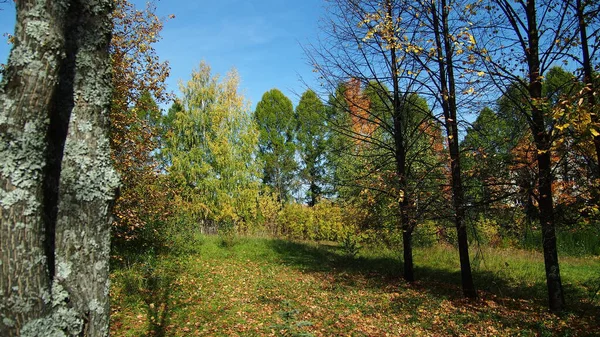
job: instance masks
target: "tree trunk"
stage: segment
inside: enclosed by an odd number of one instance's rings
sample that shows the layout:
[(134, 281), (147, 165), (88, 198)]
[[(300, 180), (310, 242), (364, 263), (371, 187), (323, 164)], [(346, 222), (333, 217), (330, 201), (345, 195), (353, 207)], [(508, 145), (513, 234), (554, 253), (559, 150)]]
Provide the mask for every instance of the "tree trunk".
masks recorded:
[(403, 246), (404, 274), (404, 279), (408, 282), (414, 282), (415, 279), (414, 272), (412, 237), (414, 226), (412, 226), (409, 220), (409, 217), (406, 213), (406, 209), (401, 209), (402, 215), (402, 221), (403, 225), (402, 229), (403, 235)]
[[(390, 46), (391, 65), (391, 69), (393, 85), (393, 120), (394, 142), (396, 169), (396, 174), (398, 178), (398, 187), (402, 194), (399, 204), (400, 225), (403, 233), (403, 258), (404, 272), (403, 277), (408, 282), (414, 282), (415, 278), (414, 273), (412, 242), (412, 235), (414, 227), (413, 220), (408, 210), (410, 206), (410, 198), (407, 187), (406, 157), (405, 136), (406, 131), (404, 122), (407, 118), (406, 113), (407, 109), (403, 109), (400, 96), (399, 76), (397, 56), (397, 50), (395, 46)], [(390, 0), (386, 1), (386, 11), (389, 16), (393, 18), (393, 9)]]
[(108, 336), (108, 273), (110, 217), (110, 206), (118, 180), (110, 162), (107, 119), (111, 95), (110, 61), (108, 51), (112, 26), (109, 16), (113, 5), (111, 0), (89, 1), (85, 0), (39, 1), (17, 2), (18, 19), (15, 44), (0, 91), (2, 144), (10, 144), (1, 149), (3, 157), (10, 159), (2, 166), (2, 225), (0, 233), (2, 271), (0, 288), (3, 296), (0, 308), (0, 336), (39, 336), (54, 335), (81, 336)]
[(468, 298), (477, 298), (477, 293), (474, 285), (470, 263), (467, 230), (465, 222), (464, 193), (461, 170), (458, 138), (456, 92), (454, 78), (452, 46), (448, 24), (448, 7), (445, 0), (441, 0), (441, 23), (437, 14), (434, 1), (432, 7), (433, 22), (438, 53), (438, 62), (440, 73), (440, 86), (442, 90), (442, 103), (450, 157), (451, 179), (453, 203), (455, 213), (454, 220), (457, 233), (463, 295)]
[(108, 131), (108, 114), (110, 107), (112, 85), (109, 49), (112, 26), (109, 15), (112, 8), (113, 0), (91, 1), (81, 0), (72, 2), (69, 12), (69, 26), (67, 40), (67, 55), (75, 60), (72, 74), (67, 73), (63, 83), (71, 89), (74, 105), (68, 104), (57, 107), (71, 112), (61, 168), (58, 213), (56, 224), (56, 262), (57, 268), (54, 282), (65, 289), (69, 295), (70, 305), (84, 321), (83, 335), (88, 336), (108, 336), (109, 302), (108, 294), (109, 288), (108, 268), (110, 245), (111, 208), (118, 177), (111, 164)]
[(25, 323), (43, 315), (50, 309), (48, 298), (50, 283), (48, 275), (48, 259), (52, 263), (53, 257), (46, 254), (46, 234), (44, 218), (44, 174), (47, 143), (45, 137), (48, 130), (50, 110), (49, 104), (54, 92), (54, 85), (58, 80), (58, 70), (64, 43), (62, 24), (65, 20), (64, 1), (47, 0), (43, 1), (32, 1), (28, 4), (17, 3), (17, 23), (15, 29), (15, 41), (0, 88), (0, 156), (2, 160), (0, 177), (0, 336), (16, 336)]
[(526, 53), (528, 65), (529, 85), (528, 89), (531, 101), (531, 121), (530, 125), (537, 151), (538, 175), (539, 202), (540, 220), (541, 224), (544, 256), (550, 310), (554, 312), (561, 312), (565, 305), (559, 268), (559, 264), (556, 244), (555, 227), (553, 214), (551, 153), (551, 136), (546, 128), (542, 107), (542, 85), (540, 73), (539, 46), (539, 37), (537, 28), (536, 7), (535, 1), (531, 0), (527, 2), (526, 13), (527, 18), (529, 47)]

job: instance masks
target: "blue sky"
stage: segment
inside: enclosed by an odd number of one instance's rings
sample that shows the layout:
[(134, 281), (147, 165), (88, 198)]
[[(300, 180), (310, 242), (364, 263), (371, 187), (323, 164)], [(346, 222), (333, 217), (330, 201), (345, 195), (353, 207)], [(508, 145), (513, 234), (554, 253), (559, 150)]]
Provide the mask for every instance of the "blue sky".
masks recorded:
[[(214, 72), (223, 75), (234, 66), (241, 76), (241, 89), (254, 108), (264, 92), (277, 87), (296, 104), (306, 85), (302, 83), (301, 78), (310, 86), (316, 85), (315, 75), (308, 64), (301, 45), (306, 45), (317, 36), (319, 19), (323, 16), (325, 2), (321, 0), (304, 0), (300, 1), (280, 0), (220, 0), (206, 1), (184, 0), (163, 0), (157, 2), (157, 14), (163, 18), (173, 13), (176, 17), (166, 23), (162, 33), (163, 39), (155, 46), (160, 59), (169, 61), (171, 68), (171, 75), (167, 82), (169, 89), (178, 94), (178, 80), (186, 81), (195, 67), (203, 60), (211, 66)], [(13, 2), (0, 5), (0, 33), (13, 32), (15, 18)], [(0, 63), (6, 63), (10, 47), (4, 37), (0, 43)], [(146, 0), (131, 0), (140, 9), (145, 6)]]

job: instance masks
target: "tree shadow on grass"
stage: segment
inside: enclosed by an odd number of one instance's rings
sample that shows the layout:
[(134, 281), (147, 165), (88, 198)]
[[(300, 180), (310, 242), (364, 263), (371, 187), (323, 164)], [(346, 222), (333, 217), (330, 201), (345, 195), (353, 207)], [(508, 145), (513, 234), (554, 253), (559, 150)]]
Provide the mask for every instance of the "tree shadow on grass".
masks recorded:
[(166, 328), (169, 324), (171, 299), (172, 285), (173, 281), (175, 281), (174, 275), (169, 274), (165, 275), (156, 273), (145, 275), (146, 281), (146, 287), (142, 290), (143, 292), (144, 301), (146, 305), (147, 318), (149, 323), (146, 336), (159, 337), (168, 337)]
[(171, 295), (174, 290), (174, 285), (178, 271), (172, 267), (160, 268), (157, 263), (156, 256), (146, 256), (144, 257), (139, 257), (139, 264), (125, 272), (121, 274), (119, 282), (123, 288), (121, 292), (125, 295), (124, 301), (132, 303), (133, 306), (142, 303), (145, 310), (147, 329), (142, 336), (163, 337), (169, 336), (167, 329), (171, 315), (171, 308), (172, 302)]
[[(335, 283), (353, 287), (357, 275), (368, 280), (365, 286), (390, 291), (399, 287), (408, 287), (426, 293), (440, 301), (447, 300), (464, 307), (468, 306), (485, 317), (489, 313), (483, 309), (487, 306), (485, 299), (493, 299), (505, 309), (513, 313), (520, 312), (526, 316), (533, 303), (542, 309), (547, 303), (546, 285), (542, 282), (529, 283), (525, 280), (509, 280), (501, 275), (490, 271), (474, 270), (474, 280), (483, 299), (476, 301), (469, 301), (462, 297), (460, 273), (459, 267), (454, 271), (426, 266), (415, 265), (415, 274), (418, 281), (410, 285), (402, 280), (402, 261), (399, 256), (402, 252), (398, 252), (398, 257), (368, 257), (362, 256), (354, 257), (345, 255), (342, 248), (332, 245), (318, 245), (311, 243), (294, 242), (279, 240), (270, 240), (270, 245), (282, 263), (307, 272), (326, 273), (333, 276)], [(571, 284), (564, 284), (564, 291), (568, 296), (570, 313), (580, 316), (587, 316), (592, 324), (600, 325), (600, 307), (585, 300), (590, 295), (584, 293), (581, 289)], [(501, 322), (507, 326), (523, 326), (522, 317), (499, 314), (490, 318)], [(421, 305), (418, 299), (404, 298), (397, 302), (397, 311), (415, 310)], [(533, 321), (528, 327), (542, 335), (544, 327)], [(575, 335), (586, 335), (585, 331), (580, 331)]]

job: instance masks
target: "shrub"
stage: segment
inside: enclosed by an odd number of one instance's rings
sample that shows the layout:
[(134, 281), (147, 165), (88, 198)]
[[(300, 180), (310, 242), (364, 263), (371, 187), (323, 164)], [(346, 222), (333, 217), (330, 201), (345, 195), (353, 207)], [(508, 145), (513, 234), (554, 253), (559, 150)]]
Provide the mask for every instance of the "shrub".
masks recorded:
[(437, 236), (438, 228), (435, 222), (429, 220), (417, 225), (413, 233), (413, 245), (416, 247), (430, 247), (434, 245), (438, 240)]

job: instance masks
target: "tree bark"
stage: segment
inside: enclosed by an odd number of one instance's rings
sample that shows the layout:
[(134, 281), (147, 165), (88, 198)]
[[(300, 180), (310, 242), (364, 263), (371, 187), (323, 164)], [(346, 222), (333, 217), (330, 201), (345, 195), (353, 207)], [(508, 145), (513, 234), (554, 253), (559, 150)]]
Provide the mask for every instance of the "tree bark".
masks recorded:
[(17, 25), (14, 45), (0, 90), (0, 152), (5, 160), (1, 170), (0, 287), (2, 298), (0, 305), (0, 335), (5, 336), (108, 336), (108, 275), (110, 207), (118, 181), (117, 176), (111, 165), (107, 134), (108, 128), (107, 119), (111, 96), (110, 62), (108, 52), (112, 25), (109, 17), (113, 5), (111, 0), (49, 0), (17, 1)]
[(527, 1), (526, 12), (528, 31), (528, 48), (525, 52), (528, 65), (529, 85), (528, 89), (531, 101), (531, 121), (530, 125), (537, 151), (538, 174), (539, 206), (547, 286), (548, 287), (549, 305), (550, 310), (554, 312), (561, 312), (565, 305), (560, 273), (556, 242), (555, 227), (553, 213), (551, 151), (551, 136), (547, 130), (544, 118), (544, 112), (542, 107), (542, 85), (540, 73), (539, 44), (539, 36), (537, 28), (536, 4), (534, 0)]
[(25, 323), (44, 315), (49, 309), (50, 280), (48, 274), (48, 257), (46, 250), (46, 235), (44, 216), (44, 181), (47, 143), (45, 139), (49, 124), (50, 102), (53, 96), (64, 45), (63, 26), (66, 13), (64, 9), (65, 1), (46, 0), (42, 1), (17, 2), (17, 23), (15, 29), (15, 40), (0, 88), (0, 156), (2, 160), (0, 177), (0, 336), (15, 336)]
[(457, 122), (456, 87), (455, 89), (452, 44), (448, 23), (448, 7), (445, 0), (441, 0), (440, 4), (441, 12), (441, 22), (436, 12), (436, 3), (432, 0), (432, 8), (433, 22), (438, 53), (438, 62), (440, 73), (440, 86), (442, 90), (442, 105), (445, 121), (450, 158), (451, 178), (453, 204), (455, 213), (454, 220), (457, 233), (463, 295), (468, 298), (477, 298), (477, 293), (474, 285), (470, 263), (467, 230), (465, 222), (464, 190), (462, 183)]
[(73, 99), (73, 106), (69, 102), (56, 108), (71, 112), (61, 168), (58, 210), (56, 225), (56, 271), (54, 282), (69, 294), (70, 305), (84, 321), (82, 333), (86, 336), (108, 336), (109, 303), (108, 293), (109, 289), (108, 268), (110, 244), (111, 207), (118, 178), (111, 164), (108, 131), (108, 113), (110, 108), (112, 83), (109, 50), (112, 27), (109, 15), (112, 9), (112, 0), (94, 1), (72, 1), (69, 11), (69, 26), (67, 32), (67, 55), (75, 60), (72, 74), (68, 70), (62, 79), (64, 87), (71, 89), (70, 95)]

